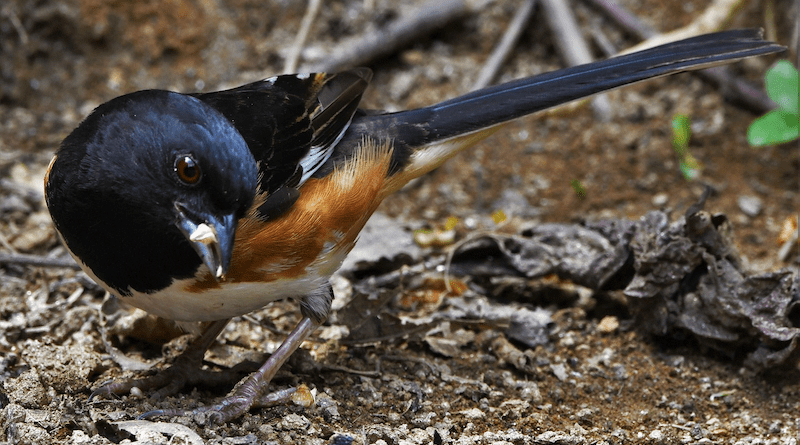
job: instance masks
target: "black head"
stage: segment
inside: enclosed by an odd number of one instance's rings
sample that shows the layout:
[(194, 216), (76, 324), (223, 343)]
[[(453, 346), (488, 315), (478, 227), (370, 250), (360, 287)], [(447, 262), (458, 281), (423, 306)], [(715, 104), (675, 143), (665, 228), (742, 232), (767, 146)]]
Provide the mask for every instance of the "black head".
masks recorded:
[(192, 277), (204, 262), (217, 277), (223, 275), (229, 263), (236, 224), (252, 203), (257, 185), (257, 165), (245, 142), (230, 122), (215, 110), (192, 97), (167, 91), (149, 90), (121, 96), (100, 106), (65, 139), (57, 152), (46, 179), (46, 200), (56, 226), (70, 250), (104, 283), (124, 296), (132, 291), (153, 292), (168, 286), (173, 279)]

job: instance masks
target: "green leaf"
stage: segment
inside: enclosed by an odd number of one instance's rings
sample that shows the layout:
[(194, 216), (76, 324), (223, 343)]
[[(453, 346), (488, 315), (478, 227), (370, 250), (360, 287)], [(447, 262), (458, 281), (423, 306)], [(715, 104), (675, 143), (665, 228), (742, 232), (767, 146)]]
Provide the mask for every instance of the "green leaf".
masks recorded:
[(685, 179), (690, 181), (698, 178), (703, 167), (699, 160), (697, 160), (694, 156), (687, 152), (685, 157), (679, 161), (679, 167)]
[(683, 175), (686, 180), (690, 181), (694, 180), (698, 178), (700, 173), (699, 169), (695, 168), (687, 163), (680, 161), (679, 164), (679, 168)]
[(579, 198), (585, 198), (586, 196), (586, 190), (585, 188), (578, 179), (573, 179), (570, 183), (574, 191)]
[(773, 110), (753, 122), (748, 129), (748, 142), (753, 146), (773, 145), (787, 142), (796, 139), (800, 136), (800, 121), (797, 114), (778, 109), (779, 110)]
[(781, 60), (774, 65), (765, 75), (765, 81), (768, 96), (777, 103), (780, 108), (785, 111), (796, 114), (800, 113), (798, 105), (798, 83), (800, 82), (797, 69), (787, 60)]
[(688, 116), (682, 114), (678, 114), (673, 117), (672, 124), (673, 135), (672, 142), (675, 150), (680, 153), (684, 153), (688, 145), (691, 134), (690, 120)]

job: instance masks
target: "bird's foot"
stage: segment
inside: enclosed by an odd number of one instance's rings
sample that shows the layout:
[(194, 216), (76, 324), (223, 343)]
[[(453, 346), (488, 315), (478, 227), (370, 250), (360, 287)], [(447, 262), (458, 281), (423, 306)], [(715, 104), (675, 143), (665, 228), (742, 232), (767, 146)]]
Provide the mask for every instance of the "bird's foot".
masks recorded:
[[(293, 399), (298, 392), (295, 388), (268, 394), (267, 390), (270, 382), (282, 365), (318, 325), (308, 317), (304, 317), (286, 339), (261, 367), (233, 389), (229, 395), (216, 404), (197, 408), (193, 410), (174, 409), (156, 410), (143, 414), (140, 418), (148, 418), (158, 416), (205, 416), (205, 423), (212, 424), (223, 424), (244, 414), (252, 408), (270, 406)], [(301, 392), (300, 400), (314, 400)]]
[(116, 395), (130, 394), (135, 388), (145, 394), (149, 394), (150, 400), (155, 401), (177, 394), (183, 389), (189, 387), (229, 387), (233, 385), (249, 372), (253, 371), (258, 365), (252, 362), (244, 362), (224, 371), (214, 371), (201, 368), (202, 362), (186, 355), (181, 355), (174, 361), (173, 365), (151, 376), (107, 383), (94, 390), (90, 396), (89, 401), (98, 396), (109, 397)]
[(203, 406), (192, 409), (162, 409), (150, 411), (140, 415), (138, 419), (147, 419), (159, 416), (173, 417), (184, 416), (191, 417), (200, 424), (215, 425), (221, 425), (241, 416), (253, 408), (261, 408), (290, 403), (310, 405), (307, 401), (314, 402), (307, 387), (302, 385), (298, 388), (289, 388), (266, 394), (262, 394), (256, 389), (258, 384), (252, 376), (241, 385), (234, 389), (231, 394), (213, 405)]
[(228, 321), (224, 320), (214, 323), (208, 327), (204, 333), (187, 347), (185, 351), (176, 358), (172, 366), (159, 372), (155, 375), (143, 378), (107, 383), (94, 390), (89, 400), (99, 396), (108, 396), (128, 394), (136, 387), (144, 393), (150, 393), (150, 400), (159, 400), (167, 396), (176, 394), (184, 388), (192, 386), (232, 386), (244, 376), (258, 367), (250, 362), (241, 363), (226, 371), (219, 372), (202, 369), (202, 362), (205, 352)]
[[(197, 421), (210, 424), (223, 424), (244, 414), (252, 408), (272, 406), (289, 401), (308, 406), (314, 401), (306, 387), (303, 391), (293, 388), (273, 393), (266, 392), (270, 382), (282, 365), (319, 324), (305, 316), (279, 347), (259, 369), (237, 385), (229, 395), (214, 405), (200, 407), (195, 409), (167, 409), (155, 410), (142, 414), (139, 418), (149, 418), (159, 416), (180, 416), (205, 417)], [(147, 390), (158, 388), (154, 396), (161, 397), (175, 393), (185, 386), (210, 380), (220, 384), (222, 374), (203, 370), (199, 366), (208, 342), (206, 337), (214, 338), (224, 326), (224, 322), (219, 325), (215, 324), (184, 352), (176, 361), (172, 367), (154, 376), (138, 381), (115, 383), (103, 386), (93, 393), (92, 397), (99, 394), (107, 395), (124, 393), (135, 387)], [(241, 366), (237, 365), (232, 371)]]

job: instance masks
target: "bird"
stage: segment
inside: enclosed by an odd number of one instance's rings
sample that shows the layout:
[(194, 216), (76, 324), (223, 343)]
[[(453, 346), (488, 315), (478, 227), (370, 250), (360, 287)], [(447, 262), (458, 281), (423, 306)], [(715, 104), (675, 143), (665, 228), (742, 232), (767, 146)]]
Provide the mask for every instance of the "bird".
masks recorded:
[(365, 67), (334, 73), (284, 74), (222, 91), (186, 94), (152, 89), (122, 95), (98, 106), (59, 145), (44, 178), (46, 203), (60, 239), (83, 270), (96, 282), (123, 301), (157, 316), (183, 322), (210, 321), (209, 327), (165, 371), (142, 379), (104, 384), (91, 397), (124, 393), (135, 386), (162, 395), (179, 391), (201, 365), (202, 356), (231, 318), (257, 310), (279, 299), (297, 300), (302, 319), (265, 363), (218, 402), (190, 410), (154, 410), (142, 417), (205, 413), (209, 423), (223, 424), (274, 399), (268, 385), (282, 364), (328, 316), (333, 296), (330, 280), (358, 239), (358, 234), (383, 199), (499, 129), (505, 122), (561, 104), (646, 79), (783, 51), (783, 46), (763, 40), (761, 30), (747, 29), (712, 33), (617, 57), (495, 85), (430, 106), (398, 112), (368, 111), (358, 107), (373, 73)]

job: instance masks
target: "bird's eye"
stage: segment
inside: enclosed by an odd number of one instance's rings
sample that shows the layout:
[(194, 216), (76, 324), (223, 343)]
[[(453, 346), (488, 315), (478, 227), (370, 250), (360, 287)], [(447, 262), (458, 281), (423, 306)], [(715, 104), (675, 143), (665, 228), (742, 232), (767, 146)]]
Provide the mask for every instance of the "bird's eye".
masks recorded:
[(199, 165), (192, 155), (179, 155), (176, 159), (174, 166), (174, 170), (179, 180), (188, 185), (192, 185), (196, 184), (200, 181), (202, 174), (201, 169)]

